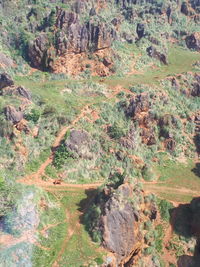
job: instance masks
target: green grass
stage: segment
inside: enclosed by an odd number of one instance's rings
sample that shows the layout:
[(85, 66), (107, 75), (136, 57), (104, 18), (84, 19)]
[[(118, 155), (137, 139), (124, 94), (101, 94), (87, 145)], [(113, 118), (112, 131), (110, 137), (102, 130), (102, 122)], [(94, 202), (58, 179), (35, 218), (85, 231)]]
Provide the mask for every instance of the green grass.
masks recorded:
[(165, 78), (168, 76), (182, 73), (195, 70), (195, 67), (191, 66), (197, 61), (200, 60), (200, 53), (188, 51), (180, 47), (171, 47), (169, 50), (169, 64), (167, 65), (163, 65), (157, 69), (153, 69), (151, 68), (144, 71), (144, 73), (126, 76), (126, 78), (118, 77), (114, 75), (106, 79), (105, 80), (104, 82), (109, 85), (112, 86), (120, 85), (125, 87), (129, 87), (130, 85), (143, 84), (155, 84), (160, 80)]
[[(196, 167), (194, 162), (190, 161), (186, 164), (179, 163), (170, 161), (166, 161), (165, 164), (160, 165), (155, 167), (154, 169), (158, 177), (159, 177), (158, 184), (150, 185), (152, 184), (144, 184), (144, 188), (152, 191), (150, 192), (155, 193), (163, 199), (168, 199), (166, 200), (172, 201), (186, 203), (190, 202), (193, 198), (197, 196), (199, 190), (200, 195), (200, 177), (193, 171)], [(164, 191), (164, 187), (166, 190)], [(176, 189), (178, 190), (176, 193)]]
[(163, 181), (164, 179), (164, 184), (162, 185), (169, 186), (175, 188), (184, 188), (192, 190), (197, 191), (200, 189), (200, 178), (194, 171), (195, 167), (195, 163), (191, 162), (190, 160), (187, 164), (183, 164), (169, 161), (165, 164), (167, 165), (160, 166), (157, 168), (160, 179), (158, 180)]
[(183, 203), (189, 203), (193, 198), (193, 196), (191, 195), (187, 195), (183, 193), (179, 195), (179, 194), (167, 192), (165, 193), (161, 192), (157, 194), (164, 199), (168, 200), (169, 201)]
[[(70, 113), (76, 114), (82, 109), (84, 105), (93, 103), (97, 103), (102, 100), (102, 96), (93, 95), (91, 94), (90, 96), (86, 95), (82, 92), (82, 87), (90, 87), (92, 81), (82, 80), (81, 81), (66, 79), (62, 80), (52, 80), (46, 79), (45, 75), (36, 80), (32, 76), (22, 77), (18, 77), (20, 76), (15, 77), (15, 81), (17, 85), (21, 85), (27, 88), (31, 91), (33, 98), (37, 101), (41, 102), (50, 106), (54, 107), (58, 113), (64, 112), (66, 114), (72, 114)], [(71, 92), (67, 91), (62, 91), (66, 89), (72, 90)]]
[[(48, 237), (46, 238), (39, 234), (39, 241), (40, 245), (48, 249), (47, 251), (35, 246), (33, 257), (33, 266), (50, 267), (57, 260), (60, 266), (72, 266), (76, 267), (93, 262), (96, 260), (101, 261), (103, 254), (98, 248), (98, 245), (93, 243), (89, 235), (84, 226), (80, 221), (80, 217), (82, 214), (81, 210), (85, 208), (85, 204), (88, 203), (87, 195), (83, 189), (75, 188), (70, 188), (63, 191), (53, 191), (49, 194), (50, 202), (54, 201), (56, 206), (52, 209), (44, 211), (41, 217), (41, 221), (39, 229), (43, 229), (45, 225), (60, 223), (56, 226), (49, 229), (47, 233)], [(68, 238), (69, 232), (73, 232), (70, 238)], [(61, 250), (63, 250), (63, 254), (59, 254)]]
[(37, 171), (42, 163), (50, 156), (51, 151), (50, 149), (46, 149), (42, 151), (39, 156), (35, 159), (33, 159), (27, 162), (25, 166), (25, 173), (28, 174), (32, 173)]

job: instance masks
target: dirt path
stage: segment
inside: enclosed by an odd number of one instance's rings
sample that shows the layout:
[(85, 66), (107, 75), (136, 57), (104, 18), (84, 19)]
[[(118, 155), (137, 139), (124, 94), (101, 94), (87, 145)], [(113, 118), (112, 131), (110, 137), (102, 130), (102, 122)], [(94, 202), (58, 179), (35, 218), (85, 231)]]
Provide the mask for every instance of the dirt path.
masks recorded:
[(187, 195), (195, 197), (200, 196), (200, 191), (195, 191), (190, 189), (184, 188), (177, 188), (166, 186), (159, 186), (159, 183), (144, 183), (144, 189), (149, 192), (154, 193), (172, 193), (182, 195)]
[[(90, 109), (90, 108), (93, 104), (92, 102), (90, 105), (86, 105), (82, 110), (80, 114), (71, 122), (71, 124), (62, 128), (56, 137), (54, 143), (51, 148), (52, 151), (50, 155), (40, 166), (37, 172), (31, 174), (17, 181), (28, 185), (33, 185), (33, 184), (41, 187), (45, 187), (49, 183), (48, 185), (52, 184), (51, 182), (46, 182), (41, 179), (45, 172), (46, 167), (52, 163), (55, 155), (56, 148), (60, 145), (64, 138), (65, 134), (83, 118), (88, 118), (87, 115), (88, 114), (92, 115), (92, 119), (89, 119), (91, 123), (95, 121), (98, 115), (95, 111)], [(130, 94), (135, 95), (130, 90), (126, 89), (121, 86), (117, 86), (116, 85), (115, 90), (111, 91), (107, 97), (107, 99), (111, 99), (116, 96), (119, 92), (123, 91)], [(92, 183), (91, 185), (87, 184), (87, 188), (94, 188)], [(73, 185), (74, 187), (78, 187), (78, 185)], [(83, 185), (79, 185), (81, 189)], [(66, 186), (67, 186), (72, 184), (66, 184)]]
[[(23, 242), (28, 242), (34, 244), (38, 243), (37, 242), (36, 234), (36, 230), (29, 230), (25, 232), (19, 237), (14, 237), (13, 235), (7, 234), (1, 234), (0, 237), (0, 245), (4, 247), (5, 248), (9, 248)], [(43, 248), (46, 249), (48, 248)]]
[[(37, 172), (34, 173), (23, 178), (18, 180), (18, 182), (19, 182), (30, 185), (31, 184), (36, 184), (40, 186), (45, 183), (45, 182), (40, 179), (41, 177), (45, 172), (46, 167), (53, 162), (54, 157), (56, 148), (60, 145), (67, 131), (77, 124), (77, 122), (86, 116), (86, 114), (91, 113), (91, 111), (89, 108), (90, 105), (86, 105), (82, 110), (80, 114), (72, 121), (70, 125), (63, 127), (55, 139), (54, 143), (51, 148), (52, 151), (50, 155), (40, 166)], [(40, 184), (39, 182), (40, 180)]]
[[(134, 58), (132, 62), (130, 71), (126, 74), (128, 75), (141, 74), (142, 74), (142, 71), (140, 71), (136, 70), (136, 66), (138, 59), (143, 55), (140, 54), (138, 55)], [(131, 54), (131, 56), (134, 56), (134, 54)]]
[(52, 267), (57, 267), (59, 266), (59, 262), (62, 256), (63, 255), (68, 243), (71, 239), (73, 235), (77, 229), (79, 226), (80, 228), (80, 223), (78, 220), (77, 222), (73, 228), (72, 228), (70, 224), (70, 220), (72, 219), (72, 216), (68, 210), (66, 210), (66, 218), (68, 219), (66, 219), (69, 224), (67, 227), (67, 234), (62, 244), (62, 246), (56, 258), (56, 259), (52, 265)]

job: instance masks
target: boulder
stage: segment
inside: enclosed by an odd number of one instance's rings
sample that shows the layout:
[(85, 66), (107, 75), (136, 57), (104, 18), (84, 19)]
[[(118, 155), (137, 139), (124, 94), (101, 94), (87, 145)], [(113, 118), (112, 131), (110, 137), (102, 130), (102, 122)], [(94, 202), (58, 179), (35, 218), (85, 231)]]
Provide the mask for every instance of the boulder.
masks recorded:
[[(111, 194), (108, 200), (105, 204), (103, 208), (102, 215), (100, 219), (100, 222), (102, 234), (102, 244), (105, 248), (114, 253), (117, 254), (118, 262), (119, 263), (130, 257), (135, 250), (138, 249), (137, 244), (138, 239), (137, 232), (139, 216), (138, 212), (134, 208), (133, 206), (128, 200), (129, 197), (133, 197), (133, 190), (130, 185), (126, 184), (122, 184), (122, 185), (118, 187), (116, 194)], [(121, 199), (119, 199), (119, 194)]]
[(183, 2), (181, 6), (181, 12), (187, 16), (189, 15), (189, 7), (187, 2)]
[(141, 131), (140, 135), (142, 139), (142, 142), (147, 145), (149, 146), (154, 145), (156, 144), (156, 140), (154, 132), (155, 131), (151, 128), (142, 128)]
[(189, 0), (190, 3), (192, 7), (196, 12), (200, 13), (200, 1), (198, 0)]
[(11, 77), (6, 73), (2, 73), (1, 75), (0, 73), (0, 89), (2, 89), (6, 87), (14, 85), (14, 83)]
[(145, 26), (144, 24), (138, 23), (137, 26), (136, 31), (139, 39), (140, 39), (144, 36)]
[(9, 121), (10, 121), (14, 124), (18, 123), (19, 122), (23, 119), (23, 113), (21, 111), (17, 111), (13, 106), (7, 106), (4, 111), (6, 119)]
[(30, 42), (28, 48), (28, 56), (31, 62), (33, 67), (43, 69), (45, 68), (44, 63), (45, 57), (49, 44), (49, 42), (48, 37), (46, 33), (41, 33), (35, 40)]
[(158, 60), (165, 65), (169, 64), (167, 62), (167, 58), (165, 54), (161, 53), (158, 51), (157, 50), (154, 46), (151, 46), (147, 48), (147, 52), (149, 56)]
[(90, 159), (92, 157), (92, 153), (90, 151), (90, 140), (89, 135), (86, 131), (82, 130), (72, 130), (70, 133), (70, 135), (65, 142), (66, 147), (72, 152), (73, 152), (79, 156), (79, 157), (86, 158)]
[(68, 53), (73, 53), (75, 54), (90, 51), (95, 51), (107, 48), (109, 48), (114, 40), (117, 38), (116, 32), (113, 27), (103, 22), (95, 23), (92, 19), (87, 22), (83, 23), (76, 12), (70, 12), (65, 10), (61, 8), (57, 8), (56, 17), (57, 17), (55, 26), (59, 29), (55, 35), (55, 42), (53, 43), (50, 41), (46, 33), (42, 33), (33, 41), (29, 43), (28, 50), (28, 55), (32, 65), (37, 68), (44, 69), (52, 69), (53, 62), (56, 55), (62, 55)]
[(166, 138), (165, 145), (166, 149), (172, 152), (175, 151), (176, 145), (176, 141), (174, 139), (170, 138), (168, 138), (167, 140)]
[(17, 93), (22, 97), (27, 99), (30, 100), (31, 100), (31, 95), (29, 91), (23, 87), (21, 86), (20, 86), (16, 88)]
[(186, 44), (189, 49), (195, 50), (200, 52), (200, 32), (196, 32), (186, 37), (185, 42), (186, 40)]
[(171, 80), (172, 87), (176, 90), (179, 90), (180, 89), (180, 85), (178, 81), (174, 76)]
[(9, 57), (3, 53), (1, 51), (0, 54), (0, 67), (5, 68), (9, 67), (8, 68), (13, 66), (14, 64), (13, 60)]
[(124, 137), (120, 138), (120, 144), (124, 147), (129, 149), (133, 149), (136, 145), (136, 139), (137, 141), (136, 137), (135, 128), (133, 127), (132, 126), (128, 134)]
[(151, 106), (149, 99), (149, 95), (146, 93), (142, 93), (132, 98), (128, 107), (126, 111), (127, 116), (130, 116), (134, 118), (142, 112), (148, 112)]
[(196, 97), (200, 97), (200, 84), (198, 83), (194, 83), (192, 88), (191, 91), (191, 96)]

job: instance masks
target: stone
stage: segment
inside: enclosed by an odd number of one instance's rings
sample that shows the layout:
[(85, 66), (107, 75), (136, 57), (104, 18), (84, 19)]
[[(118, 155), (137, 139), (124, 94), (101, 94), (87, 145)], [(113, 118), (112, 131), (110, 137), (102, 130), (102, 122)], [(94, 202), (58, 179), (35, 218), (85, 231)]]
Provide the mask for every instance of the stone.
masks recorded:
[(47, 51), (47, 49), (49, 42), (48, 38), (46, 33), (41, 33), (35, 40), (30, 42), (28, 48), (28, 56), (30, 60), (33, 67), (41, 69), (44, 69), (45, 65), (44, 67), (45, 54)]
[(111, 47), (112, 42), (117, 39), (117, 34), (113, 27), (103, 22), (94, 23), (92, 19), (85, 23), (81, 22), (77, 13), (73, 12), (69, 12), (61, 8), (57, 8), (56, 15), (56, 26), (59, 30), (55, 35), (55, 43), (51, 44), (46, 33), (42, 32), (35, 40), (29, 43), (28, 50), (28, 55), (30, 60), (33, 67), (45, 70), (46, 69), (52, 69), (55, 57), (58, 55), (62, 55), (68, 53), (72, 53), (76, 54), (84, 52), (91, 52)]
[(7, 120), (13, 122), (11, 123), (15, 124), (19, 122), (23, 119), (23, 113), (21, 111), (17, 111), (13, 106), (8, 106), (6, 107), (5, 108), (4, 113)]
[(191, 96), (196, 97), (200, 97), (200, 84), (198, 83), (194, 83), (191, 91)]
[(144, 24), (138, 23), (137, 26), (136, 31), (139, 39), (140, 39), (145, 36), (144, 35), (145, 28)]
[(70, 135), (65, 142), (66, 147), (71, 151), (77, 154), (79, 157), (91, 159), (92, 158), (92, 154), (90, 151), (90, 139), (89, 135), (86, 131), (82, 130), (75, 130), (75, 129), (70, 132)]
[(130, 116), (134, 118), (139, 114), (142, 112), (147, 112), (150, 108), (151, 105), (149, 99), (149, 95), (146, 93), (142, 93), (138, 95), (137, 96), (132, 98), (128, 107), (126, 111), (127, 116)]
[(187, 16), (189, 15), (189, 8), (188, 3), (184, 2), (183, 2), (181, 6), (181, 12)]
[(165, 54), (158, 52), (156, 48), (153, 46), (151, 46), (146, 49), (148, 50), (146, 50), (149, 56), (158, 60), (165, 65), (169, 64), (167, 62), (167, 58)]
[(167, 149), (172, 152), (175, 151), (176, 143), (177, 142), (173, 139), (171, 138), (167, 138), (169, 139), (166, 139), (165, 144), (166, 149)]
[(198, 51), (200, 52), (200, 32), (196, 32), (186, 37), (185, 42), (186, 40), (186, 44), (188, 48), (193, 50)]
[(14, 63), (12, 59), (6, 55), (4, 53), (0, 52), (0, 67), (4, 68), (8, 68), (14, 66)]
[(29, 99), (27, 100), (31, 100), (31, 95), (29, 91), (23, 87), (21, 86), (20, 86), (16, 88), (17, 93), (24, 98)]
[(142, 127), (141, 132), (140, 134), (142, 138), (142, 142), (147, 145), (149, 146), (154, 145), (156, 144), (156, 140), (154, 132), (154, 130), (150, 128), (143, 128)]
[(0, 76), (0, 89), (2, 89), (6, 87), (14, 85), (14, 83), (11, 77), (6, 73), (1, 73)]
[[(102, 215), (100, 221), (103, 239), (102, 244), (105, 248), (112, 252), (116, 254), (119, 262), (123, 261), (123, 259), (128, 258), (132, 253), (135, 247), (137, 240), (136, 230), (137, 228), (138, 214), (131, 203), (127, 199), (133, 195), (133, 190), (130, 185), (126, 184), (122, 184), (122, 185), (118, 187), (116, 194), (116, 196), (111, 194), (103, 209)], [(117, 196), (117, 195), (121, 195), (121, 202)]]

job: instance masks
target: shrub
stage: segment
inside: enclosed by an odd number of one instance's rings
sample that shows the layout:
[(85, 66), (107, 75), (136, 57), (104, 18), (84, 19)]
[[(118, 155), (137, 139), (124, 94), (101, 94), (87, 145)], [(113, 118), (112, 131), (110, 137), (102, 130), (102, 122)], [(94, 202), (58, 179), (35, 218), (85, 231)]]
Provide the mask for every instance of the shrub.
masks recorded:
[(151, 181), (155, 179), (156, 177), (156, 176), (153, 171), (150, 167), (151, 166), (145, 165), (142, 170), (142, 175), (145, 181)]
[(16, 189), (13, 187), (6, 184), (2, 178), (0, 178), (0, 218), (7, 215), (13, 208), (16, 202)]
[(34, 121), (32, 122), (37, 123), (40, 117), (40, 111), (33, 109), (32, 109), (30, 113), (25, 115), (25, 118), (29, 121)]
[(127, 131), (127, 129), (122, 128), (122, 126), (115, 122), (109, 129), (109, 134), (111, 138), (118, 139), (126, 135)]
[(91, 64), (86, 64), (85, 68), (86, 67), (87, 68), (91, 68)]
[(100, 207), (99, 207), (94, 204), (88, 209), (88, 210), (86, 214), (84, 216), (84, 222), (86, 230), (90, 233), (91, 236), (93, 241), (96, 242), (100, 243), (102, 239), (101, 233), (96, 226), (99, 218), (101, 214), (101, 210)]
[(121, 174), (117, 172), (112, 175), (110, 175), (109, 180), (111, 181), (111, 185), (115, 188), (119, 188), (117, 187), (120, 186), (122, 184), (123, 184), (125, 177), (125, 175), (123, 174)]
[(158, 204), (161, 216), (163, 220), (168, 221), (169, 221), (170, 217), (170, 215), (169, 210), (173, 208), (172, 204), (168, 202), (169, 201), (162, 199), (164, 200), (160, 200), (160, 202)]
[(95, 261), (98, 265), (102, 265), (104, 263), (103, 259), (98, 257), (98, 258), (95, 259)]
[(56, 168), (59, 169), (61, 168), (67, 159), (72, 158), (74, 157), (72, 156), (74, 156), (72, 152), (68, 150), (66, 146), (63, 143), (57, 150), (55, 153), (55, 155), (53, 163)]

